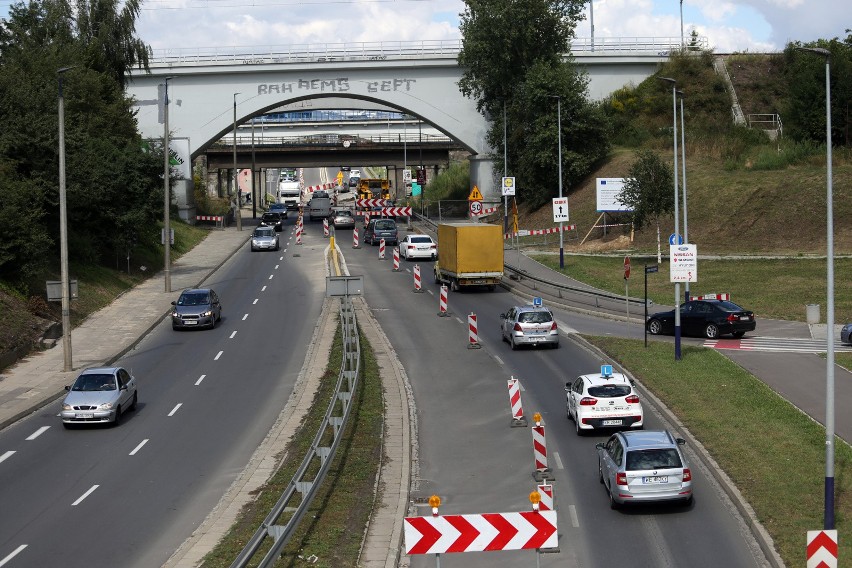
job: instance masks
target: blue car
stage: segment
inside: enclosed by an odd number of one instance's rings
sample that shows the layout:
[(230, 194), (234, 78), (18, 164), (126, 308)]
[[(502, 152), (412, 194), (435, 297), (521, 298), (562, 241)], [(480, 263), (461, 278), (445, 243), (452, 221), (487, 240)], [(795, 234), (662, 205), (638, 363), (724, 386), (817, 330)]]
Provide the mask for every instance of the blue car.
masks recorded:
[(852, 323), (846, 323), (841, 330), (841, 342), (852, 345)]

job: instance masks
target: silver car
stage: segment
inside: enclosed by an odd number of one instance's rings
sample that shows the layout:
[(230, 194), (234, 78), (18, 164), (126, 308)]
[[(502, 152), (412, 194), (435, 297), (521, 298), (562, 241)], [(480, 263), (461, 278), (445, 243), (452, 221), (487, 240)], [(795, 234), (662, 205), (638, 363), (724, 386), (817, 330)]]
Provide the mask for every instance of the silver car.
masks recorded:
[(615, 509), (626, 503), (670, 501), (679, 501), (687, 505), (691, 504), (693, 497), (691, 469), (681, 447), (686, 441), (674, 437), (668, 430), (620, 431), (611, 436), (607, 442), (597, 444), (600, 482), (605, 485), (609, 496), (611, 508)]
[(272, 227), (264, 226), (254, 228), (250, 241), (251, 252), (259, 250), (272, 250), (277, 251), (280, 249), (279, 238), (275, 231)]
[(502, 340), (508, 342), (513, 350), (522, 345), (544, 345), (557, 348), (559, 344), (558, 327), (552, 313), (548, 308), (542, 306), (527, 305), (513, 307), (505, 313), (500, 314)]
[(79, 375), (73, 384), (65, 387), (68, 392), (62, 402), (60, 415), (66, 428), (75, 424), (94, 423), (119, 423), (123, 413), (136, 408), (138, 397), (136, 380), (126, 369), (119, 367), (88, 368)]
[(198, 289), (187, 289), (182, 292), (177, 301), (172, 302), (173, 309), (171, 315), (173, 329), (186, 328), (195, 328), (207, 326), (212, 329), (221, 317), (221, 304), (217, 293), (208, 287)]
[(847, 323), (842, 327), (841, 332), (841, 342), (846, 343), (852, 345), (852, 323)]

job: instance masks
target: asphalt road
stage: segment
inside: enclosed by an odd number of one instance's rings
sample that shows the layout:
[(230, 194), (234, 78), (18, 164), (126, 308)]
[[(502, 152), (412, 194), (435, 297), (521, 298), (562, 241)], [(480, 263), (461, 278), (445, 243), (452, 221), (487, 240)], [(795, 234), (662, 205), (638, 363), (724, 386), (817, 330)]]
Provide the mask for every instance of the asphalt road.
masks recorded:
[[(605, 435), (577, 437), (565, 414), (564, 383), (582, 373), (595, 372), (601, 363), (597, 356), (563, 337), (559, 350), (512, 350), (499, 339), (499, 314), (515, 303), (527, 303), (506, 291), (449, 293), (448, 307), (452, 317), (438, 317), (438, 299), (428, 260), (420, 263), (424, 293), (413, 293), (412, 262), (401, 261), (401, 272), (393, 272), (391, 256), (380, 262), (376, 246), (353, 251), (341, 245), (351, 274), (365, 276), (365, 296), (408, 373), (417, 406), (418, 443), (413, 500), (424, 501), (433, 493), (442, 497), (441, 514), (489, 513), (529, 510), (528, 493), (536, 488), (530, 428), (511, 428), (507, 381), (511, 375), (521, 380), (525, 416), (541, 411), (546, 428), (550, 465), (556, 477), (554, 493), (559, 517), (560, 553), (536, 556), (534, 551), (496, 552), (441, 555), (441, 566), (489, 567), (529, 565), (603, 567), (618, 565), (643, 566), (761, 566), (766, 565), (751, 535), (727, 498), (695, 458), (692, 462), (696, 491), (694, 505), (631, 508), (625, 511), (610, 511), (604, 488), (598, 483), (595, 443), (607, 440)], [(623, 336), (623, 322), (602, 321), (557, 310), (557, 318), (564, 332), (579, 327)], [(482, 349), (468, 349), (467, 313), (476, 312)], [(433, 556), (409, 557), (411, 567), (434, 566)], [(646, 402), (647, 428), (664, 427)], [(348, 231), (338, 233), (339, 243), (350, 243)], [(429, 514), (425, 508), (412, 514)]]
[[(12, 550), (25, 543), (28, 549), (8, 566), (141, 567), (161, 566), (211, 511), (274, 423), (292, 390), (321, 309), (324, 291), (321, 249), (282, 252), (251, 252), (238, 252), (206, 284), (215, 289), (223, 300), (223, 319), (214, 330), (173, 331), (167, 319), (118, 364), (131, 368), (139, 383), (139, 405), (118, 427), (64, 429), (57, 415), (59, 404), (52, 404), (0, 433), (0, 447), (16, 450), (16, 459), (0, 469), (0, 550)], [(282, 235), (286, 242), (289, 226)]]

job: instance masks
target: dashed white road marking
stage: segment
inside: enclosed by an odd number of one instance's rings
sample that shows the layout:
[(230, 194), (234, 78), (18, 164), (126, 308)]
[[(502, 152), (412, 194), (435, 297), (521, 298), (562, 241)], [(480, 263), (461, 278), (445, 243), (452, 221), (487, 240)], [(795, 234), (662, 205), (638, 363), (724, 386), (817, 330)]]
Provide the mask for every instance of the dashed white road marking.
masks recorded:
[(569, 514), (571, 518), (571, 522), (573, 527), (575, 528), (579, 528), (579, 522), (577, 513), (576, 508), (574, 505), (570, 505), (569, 508)]
[(276, 271), (279, 267), (279, 266), (277, 263), (274, 268)]
[(254, 299), (253, 304), (253, 305), (257, 303), (259, 301), (258, 299)]
[(465, 321), (464, 323), (459, 317), (454, 318), (461, 324), (464, 325)]
[(556, 462), (557, 466), (558, 469), (563, 470), (564, 466), (562, 462), (558, 452), (554, 452), (553, 455)]
[(82, 495), (75, 501), (73, 502), (71, 506), (76, 506), (80, 503), (91, 494), (98, 488), (100, 488), (98, 484), (94, 485), (87, 491)]
[(429, 294), (434, 296), (434, 292), (430, 289), (425, 290), (429, 293)]
[(261, 288), (261, 292), (264, 292), (266, 290), (267, 286), (265, 285)]
[(215, 357), (214, 356), (214, 361), (219, 359), (223, 353), (223, 351), (219, 351)]
[(194, 383), (196, 387), (197, 386), (200, 385), (206, 376), (206, 374), (202, 374), (198, 380)]
[(39, 436), (50, 428), (50, 426), (42, 426), (42, 427), (38, 429), (32, 434), (28, 437), (25, 439), (28, 441), (34, 440), (39, 437)]
[(1, 463), (13, 455), (17, 451), (7, 451), (1, 456), (0, 457), (0, 463)]
[(235, 338), (234, 337), (237, 333), (237, 331), (235, 330), (230, 334), (229, 339)]
[(22, 544), (11, 553), (1, 560), (0, 561), (0, 567), (4, 566), (27, 547), (29, 545)]
[(150, 439), (145, 439), (137, 445), (129, 454), (131, 456), (135, 455), (149, 440)]
[(274, 275), (272, 274), (270, 274), (268, 279), (270, 280), (273, 279)]
[(248, 318), (249, 314), (247, 313), (242, 317), (242, 321), (244, 321)]
[(498, 363), (500, 365), (504, 365), (504, 363), (500, 357), (495, 355), (494, 358)]
[(173, 416), (182, 405), (182, 403), (178, 403), (171, 411), (167, 416), (169, 417)]

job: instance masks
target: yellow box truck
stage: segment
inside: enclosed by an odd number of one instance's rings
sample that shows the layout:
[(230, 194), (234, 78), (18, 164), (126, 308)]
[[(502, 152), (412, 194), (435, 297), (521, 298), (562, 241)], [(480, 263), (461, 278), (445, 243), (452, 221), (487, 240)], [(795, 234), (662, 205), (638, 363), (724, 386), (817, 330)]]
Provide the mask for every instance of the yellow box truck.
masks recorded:
[(504, 261), (503, 234), (501, 225), (470, 222), (450, 222), (438, 224), (438, 258), (434, 266), (435, 283), (448, 284), (453, 291), (458, 291), (460, 287), (473, 286), (484, 286), (493, 291), (502, 280)]

